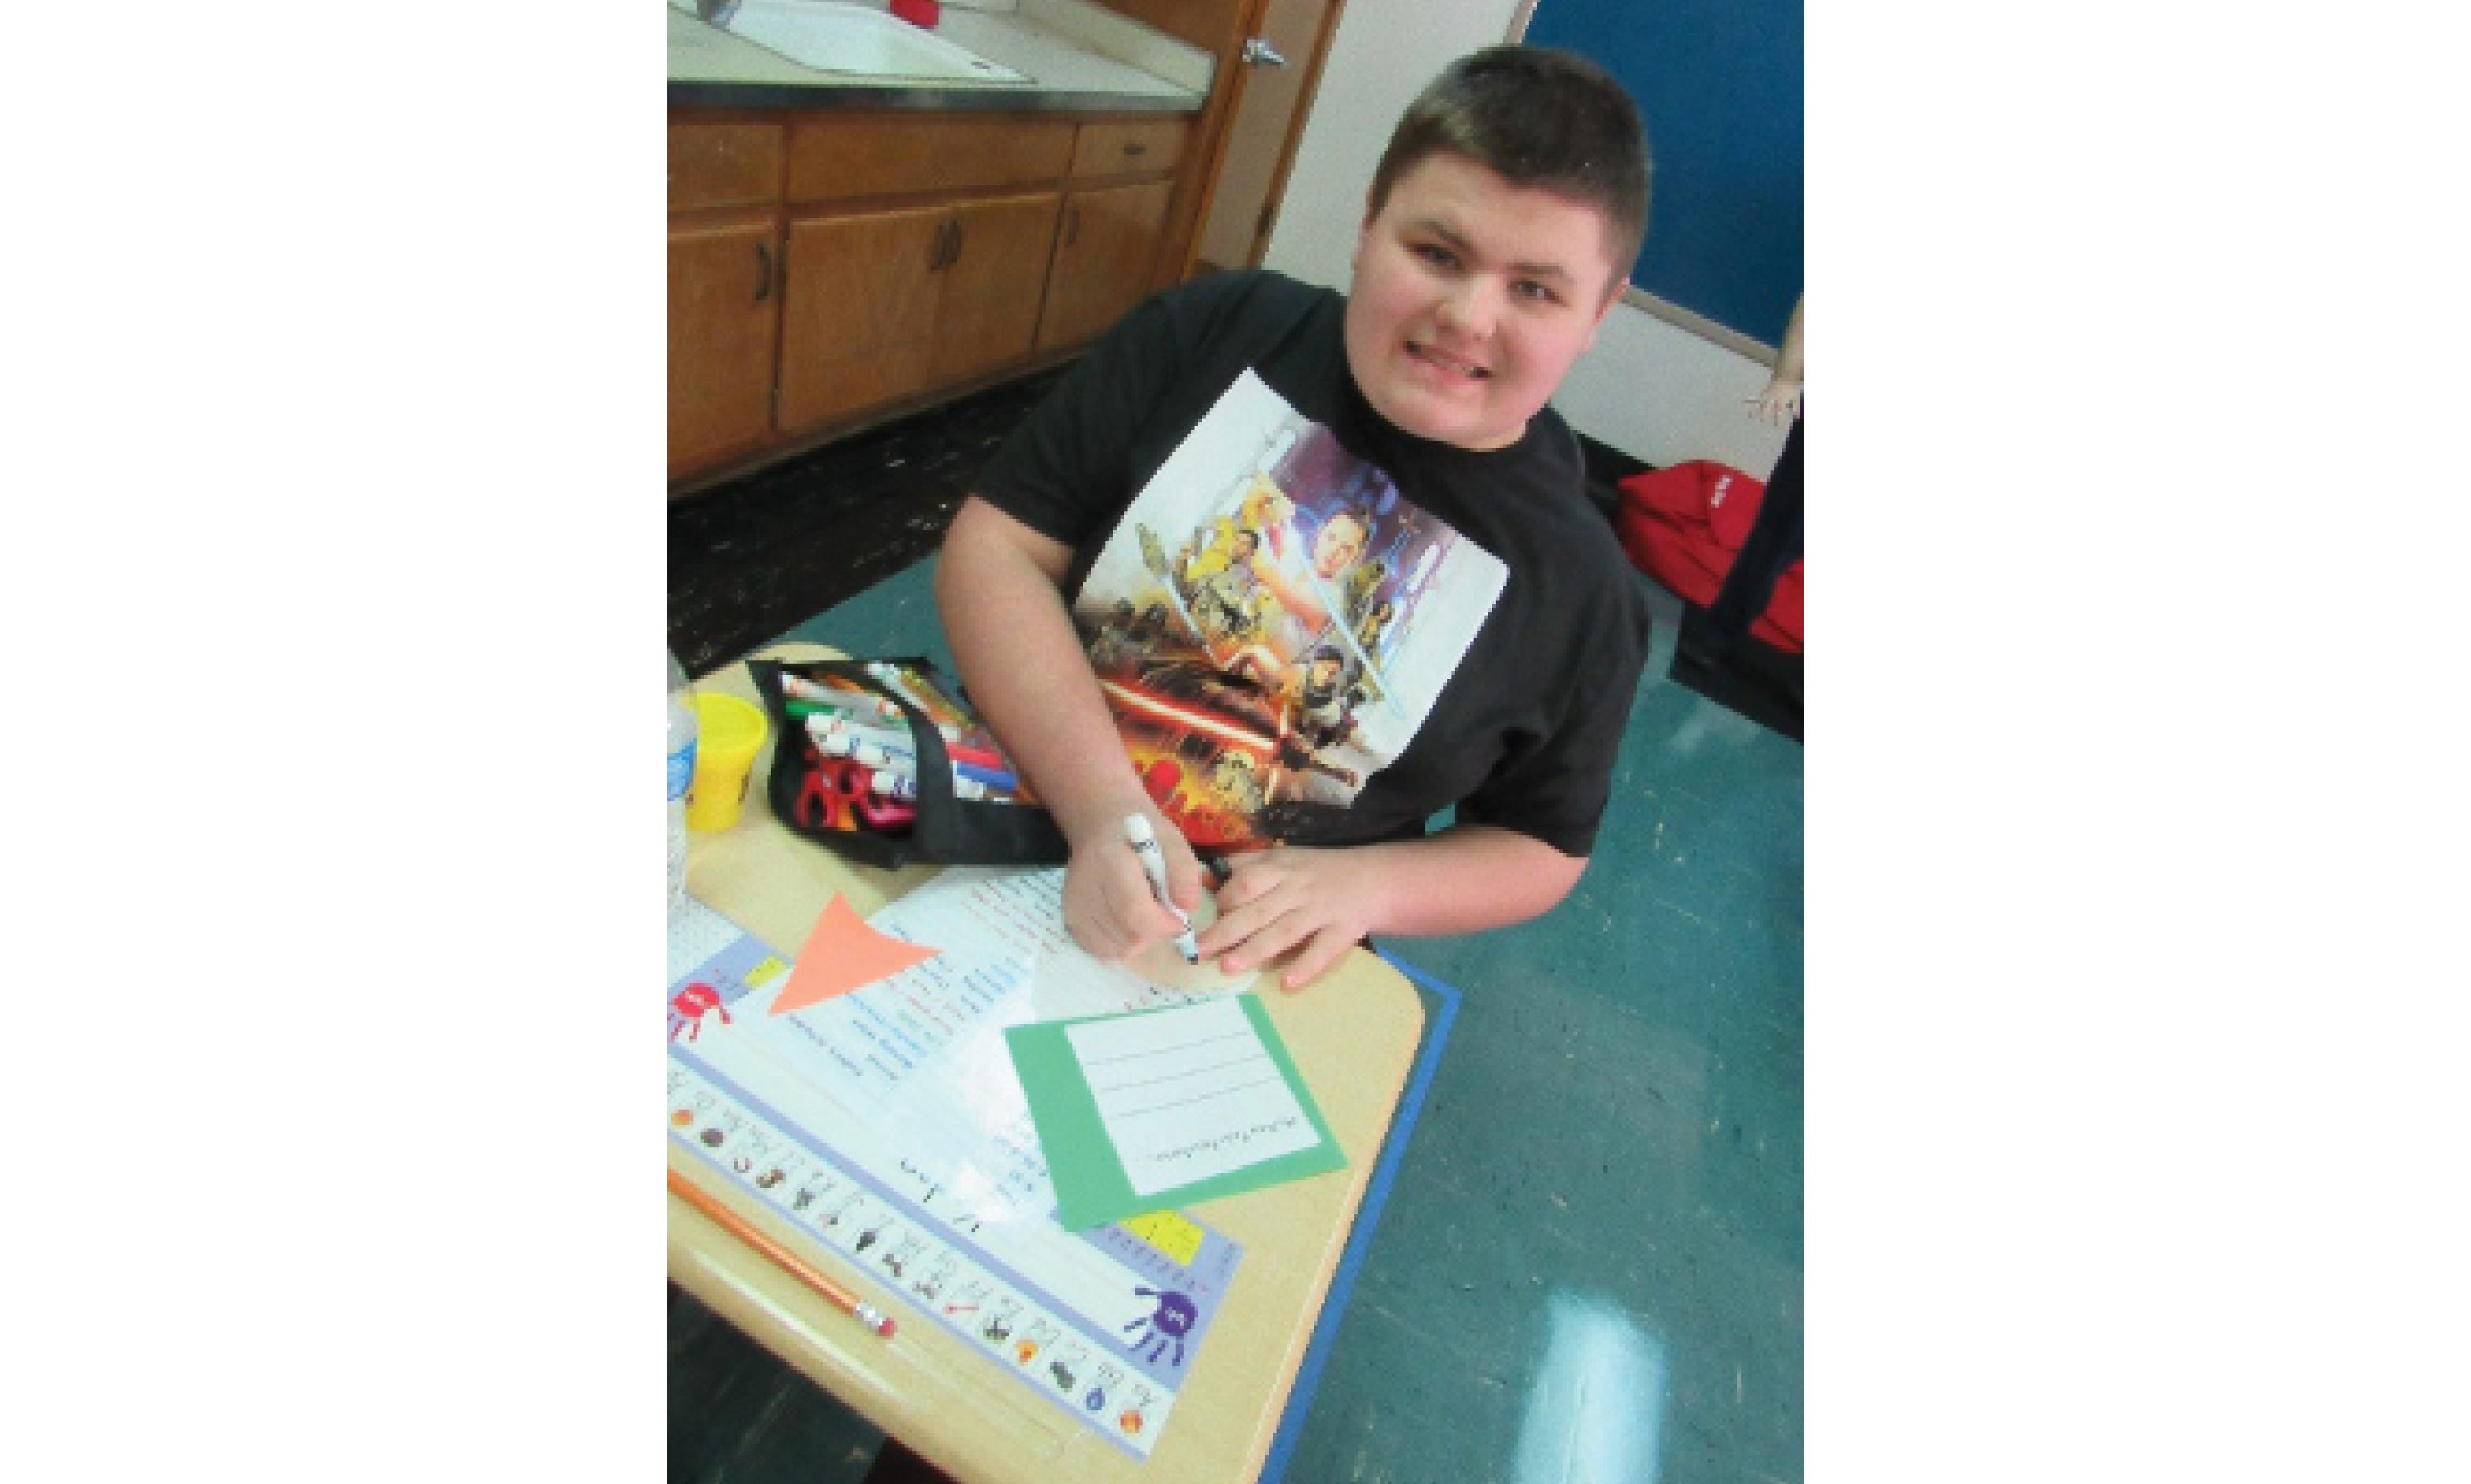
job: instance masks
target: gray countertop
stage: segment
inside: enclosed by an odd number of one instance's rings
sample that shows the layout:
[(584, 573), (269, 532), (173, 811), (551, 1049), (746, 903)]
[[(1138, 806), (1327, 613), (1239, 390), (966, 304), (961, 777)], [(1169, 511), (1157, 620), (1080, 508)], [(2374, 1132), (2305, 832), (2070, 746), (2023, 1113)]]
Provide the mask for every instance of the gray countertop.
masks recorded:
[[(671, 106), (745, 108), (911, 108), (943, 110), (1196, 112), (1205, 101), (1213, 62), (1207, 53), (1084, 0), (1015, 0), (1015, 9), (982, 11), (945, 4), (934, 34), (1030, 78), (1030, 82), (912, 81), (824, 72), (800, 65), (744, 38), (718, 30), (697, 18), (691, 0), (668, 0), (668, 101)], [(885, 0), (854, 0), (882, 11)]]

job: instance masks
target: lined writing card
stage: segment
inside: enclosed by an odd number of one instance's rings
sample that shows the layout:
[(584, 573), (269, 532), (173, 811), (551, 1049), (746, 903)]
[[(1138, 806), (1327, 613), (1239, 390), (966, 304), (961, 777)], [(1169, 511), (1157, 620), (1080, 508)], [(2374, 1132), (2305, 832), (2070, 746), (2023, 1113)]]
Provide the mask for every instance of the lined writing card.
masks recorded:
[(1174, 1009), (1011, 1027), (1005, 1033), (1053, 1183), (1058, 1222), (1074, 1230), (1341, 1168), (1346, 1162), (1255, 993), (1244, 993)]

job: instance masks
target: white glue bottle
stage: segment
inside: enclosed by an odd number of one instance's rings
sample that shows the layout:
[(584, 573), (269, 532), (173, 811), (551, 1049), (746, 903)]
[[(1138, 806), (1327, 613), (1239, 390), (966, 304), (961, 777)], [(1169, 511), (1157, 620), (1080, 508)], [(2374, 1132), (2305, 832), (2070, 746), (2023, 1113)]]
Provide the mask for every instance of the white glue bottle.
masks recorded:
[(673, 652), (668, 656), (668, 908), (674, 913), (684, 897), (688, 844), (686, 806), (694, 772), (697, 739), (697, 718), (692, 687)]

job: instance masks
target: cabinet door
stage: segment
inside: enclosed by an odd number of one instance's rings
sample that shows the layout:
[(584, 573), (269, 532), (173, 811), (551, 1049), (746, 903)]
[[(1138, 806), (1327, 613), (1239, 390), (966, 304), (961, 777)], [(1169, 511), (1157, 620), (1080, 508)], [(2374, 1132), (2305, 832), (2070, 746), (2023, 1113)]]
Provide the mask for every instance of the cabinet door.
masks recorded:
[(671, 228), (669, 237), (668, 343), (669, 467), (672, 475), (757, 442), (768, 433), (779, 308), (773, 226), (768, 223)]
[(777, 423), (786, 433), (917, 391), (930, 383), (943, 274), (936, 270), (949, 242), (950, 208), (938, 206), (790, 224)]
[(1075, 192), (1067, 200), (1063, 227), (1046, 294), (1046, 309), (1036, 343), (1041, 351), (1069, 347), (1094, 339), (1143, 298), (1146, 292), (1174, 187), (1172, 179)]
[(954, 208), (957, 248), (944, 275), (931, 376), (939, 384), (963, 379), (1032, 351), (1061, 198), (1049, 193), (974, 203)]

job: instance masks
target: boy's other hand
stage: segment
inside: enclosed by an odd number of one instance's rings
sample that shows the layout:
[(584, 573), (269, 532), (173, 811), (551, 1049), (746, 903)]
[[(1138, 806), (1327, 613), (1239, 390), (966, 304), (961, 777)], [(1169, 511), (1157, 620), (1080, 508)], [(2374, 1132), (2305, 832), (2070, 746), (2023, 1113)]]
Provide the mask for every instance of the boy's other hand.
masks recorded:
[(1293, 992), (1313, 982), (1368, 935), (1376, 914), (1378, 872), (1364, 852), (1279, 846), (1233, 858), (1233, 874), (1217, 890), (1218, 921), (1198, 940), (1202, 955), (1231, 974), (1240, 974), (1291, 954), (1279, 976), (1280, 987)]

